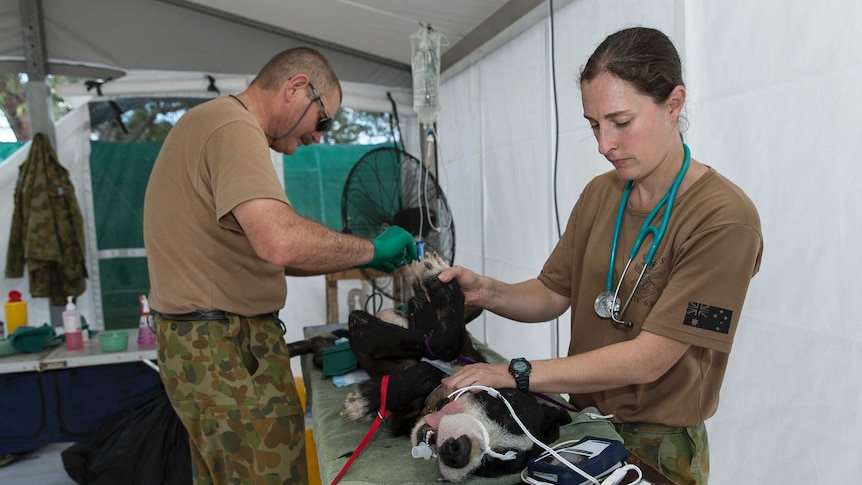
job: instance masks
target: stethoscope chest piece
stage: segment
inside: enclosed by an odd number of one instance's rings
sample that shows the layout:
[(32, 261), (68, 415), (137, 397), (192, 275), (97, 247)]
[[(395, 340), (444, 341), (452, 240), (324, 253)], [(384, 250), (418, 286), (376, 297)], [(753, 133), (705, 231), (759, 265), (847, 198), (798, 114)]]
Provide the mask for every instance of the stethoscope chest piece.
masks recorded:
[(595, 301), (594, 306), (595, 311), (599, 317), (607, 319), (611, 317), (615, 312), (619, 312), (621, 300), (612, 292), (606, 291), (598, 295)]

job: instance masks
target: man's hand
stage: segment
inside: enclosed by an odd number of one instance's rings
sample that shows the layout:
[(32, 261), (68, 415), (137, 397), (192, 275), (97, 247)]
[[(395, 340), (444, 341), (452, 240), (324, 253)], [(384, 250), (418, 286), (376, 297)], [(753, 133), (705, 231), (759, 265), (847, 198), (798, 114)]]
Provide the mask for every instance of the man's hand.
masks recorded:
[(383, 234), (371, 240), (374, 247), (374, 256), (368, 263), (358, 266), (360, 268), (370, 268), (387, 273), (392, 273), (401, 266), (411, 263), (418, 259), (416, 245), (413, 237), (410, 233), (398, 226), (390, 226)]

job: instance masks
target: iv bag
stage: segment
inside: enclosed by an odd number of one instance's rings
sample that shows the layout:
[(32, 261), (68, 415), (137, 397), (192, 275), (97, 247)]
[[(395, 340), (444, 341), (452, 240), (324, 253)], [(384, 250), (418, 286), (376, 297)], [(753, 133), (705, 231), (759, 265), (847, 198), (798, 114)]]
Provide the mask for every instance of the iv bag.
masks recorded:
[(433, 124), (437, 119), (440, 109), (438, 94), (440, 67), (439, 63), (440, 53), (441, 34), (432, 29), (430, 25), (422, 28), (410, 36), (412, 48), (413, 103), (413, 107), (418, 117), (419, 122), (425, 124)]

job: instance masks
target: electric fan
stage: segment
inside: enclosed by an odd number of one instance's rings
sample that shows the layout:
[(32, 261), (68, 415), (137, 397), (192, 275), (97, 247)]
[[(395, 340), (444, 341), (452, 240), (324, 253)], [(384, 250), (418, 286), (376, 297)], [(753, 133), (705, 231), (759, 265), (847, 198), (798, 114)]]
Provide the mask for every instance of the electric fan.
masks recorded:
[[(398, 148), (390, 147), (380, 147), (370, 151), (360, 158), (349, 173), (344, 186), (342, 197), (342, 221), (345, 232), (368, 238), (377, 237), (390, 226), (397, 225), (411, 233), (425, 252), (437, 252), (444, 261), (451, 265), (455, 254), (455, 229), (448, 203), (433, 174), (423, 168), (419, 160)], [(371, 272), (363, 270), (363, 274), (374, 286), (376, 290), (395, 301), (405, 302), (410, 295), (396, 295), (393, 291), (392, 278), (372, 276)]]

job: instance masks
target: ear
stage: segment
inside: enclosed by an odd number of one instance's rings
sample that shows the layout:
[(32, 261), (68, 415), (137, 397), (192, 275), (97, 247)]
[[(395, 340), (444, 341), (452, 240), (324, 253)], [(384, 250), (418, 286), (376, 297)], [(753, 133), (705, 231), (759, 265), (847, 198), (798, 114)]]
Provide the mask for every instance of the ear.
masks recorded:
[(670, 94), (667, 101), (667, 105), (669, 109), (669, 114), (674, 125), (678, 120), (685, 102), (686, 96), (686, 92), (685, 87), (681, 85), (677, 85)]
[[(306, 102), (308, 97), (305, 93), (305, 89), (309, 82), (308, 76), (304, 74), (296, 74), (286, 81), (283, 88), (283, 94), (287, 102), (290, 102), (295, 99), (299, 99), (303, 102)], [(302, 98), (295, 98), (298, 94)]]

